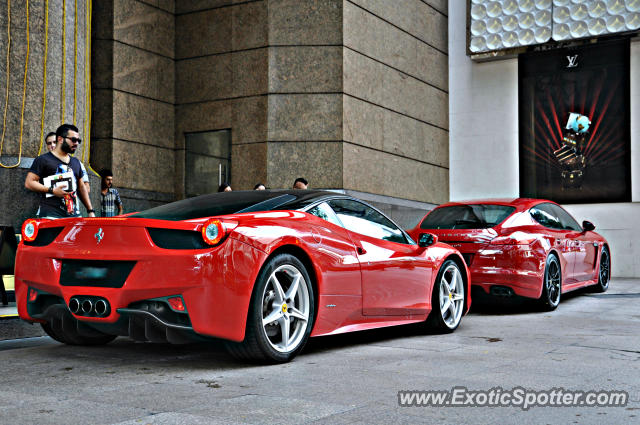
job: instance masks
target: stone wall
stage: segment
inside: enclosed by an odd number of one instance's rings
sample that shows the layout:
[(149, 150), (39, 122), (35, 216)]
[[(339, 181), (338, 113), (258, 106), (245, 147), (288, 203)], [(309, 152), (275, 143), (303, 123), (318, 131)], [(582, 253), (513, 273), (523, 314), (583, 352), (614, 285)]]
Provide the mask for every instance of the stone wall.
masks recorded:
[[(76, 11), (74, 2), (67, 1), (64, 22), (63, 17), (63, 0), (49, 0), (48, 5), (48, 26), (44, 27), (47, 10), (44, 0), (30, 0), (29, 5), (29, 59), (27, 64), (27, 15), (26, 2), (11, 2), (11, 12), (8, 16), (7, 2), (3, 2), (0, 9), (0, 127), (5, 109), (6, 84), (9, 77), (9, 87), (2, 155), (21, 155), (27, 158), (37, 156), (40, 148), (40, 134), (55, 130), (62, 122), (75, 124), (83, 135), (88, 114), (86, 109), (85, 70), (86, 14), (86, 0), (78, 0)], [(8, 75), (6, 57), (9, 44), (7, 33), (8, 24), (11, 30), (9, 71)], [(46, 75), (45, 81), (45, 33), (47, 42)], [(63, 29), (64, 33), (64, 80), (63, 75)], [(26, 87), (24, 83), (25, 63), (27, 72)], [(24, 96), (24, 114), (22, 114), (23, 92)], [(22, 141), (22, 150), (20, 153), (20, 141)], [(43, 94), (45, 99), (43, 113)], [(3, 160), (4, 165), (10, 162)]]
[(235, 189), (251, 189), (257, 181), (268, 183), (266, 166), (267, 156), (266, 136), (267, 126), (268, 32), (267, 25), (268, 1), (256, 1), (248, 2), (211, 0), (207, 1), (176, 1), (176, 168), (178, 177), (176, 181), (176, 194), (180, 197), (184, 196), (185, 133), (231, 129), (232, 147), (231, 183)]
[[(3, 165), (0, 169), (0, 223), (10, 224), (19, 229), (24, 218), (33, 216), (37, 209), (38, 197), (24, 188), (26, 174), (34, 157), (47, 151), (41, 136), (53, 131), (63, 122), (76, 124), (85, 141), (75, 155), (86, 163), (89, 157), (87, 137), (89, 111), (84, 107), (87, 103), (87, 72), (85, 52), (90, 39), (87, 29), (87, 0), (67, 1), (63, 12), (63, 0), (49, 0), (47, 9), (45, 0), (30, 0), (27, 20), (27, 1), (12, 1), (10, 14), (7, 8), (8, 2), (0, 4), (0, 120), (2, 144), (0, 161)], [(97, 182), (94, 175), (91, 181), (95, 189)], [(9, 70), (5, 59), (9, 50)], [(6, 32), (10, 26), (10, 41)], [(26, 67), (26, 86), (25, 81), (25, 63)], [(29, 51), (27, 62), (27, 47)]]
[(342, 188), (343, 170), (342, 145), (342, 76), (342, 35), (343, 19), (342, 0), (297, 1), (293, 0), (270, 0), (269, 5), (269, 75), (268, 134), (268, 184), (274, 187), (290, 188), (297, 177), (304, 176), (313, 188)]
[(344, 74), (343, 117), (344, 137), (343, 152), (344, 188), (426, 202), (439, 203), (447, 201), (449, 196), (448, 181), (448, 70), (446, 1), (399, 0), (392, 2), (372, 0), (344, 0)]
[[(447, 24), (446, 1), (428, 0), (181, 0), (93, 0), (91, 75), (92, 79), (91, 165), (94, 169), (111, 168), (128, 212), (185, 197), (185, 133), (231, 129), (231, 183), (235, 189), (250, 189), (258, 180), (273, 188), (290, 187), (296, 177), (305, 176), (314, 188), (343, 189), (364, 197), (378, 196), (376, 204), (412, 221), (427, 208), (448, 199), (448, 131)], [(32, 0), (32, 72), (28, 75), (29, 93), (25, 111), (24, 155), (37, 155), (42, 84), (44, 0)], [(45, 128), (55, 128), (61, 119), (61, 26), (50, 24)], [(11, 69), (9, 123), (5, 153), (18, 155), (16, 117), (21, 91), (19, 67)], [(66, 0), (67, 93), (73, 77), (73, 2)], [(84, 127), (84, 80), (77, 80), (76, 107), (79, 126)], [(62, 21), (61, 0), (50, 0), (50, 22)], [(12, 47), (12, 65), (20, 64), (26, 47), (17, 40)], [(16, 41), (24, 25), (19, 4), (12, 14)], [(73, 91), (64, 98), (65, 120), (71, 120)], [(84, 64), (84, 46), (77, 45), (78, 62)], [(80, 25), (77, 34), (87, 34)], [(84, 68), (75, 74), (84, 78)]]
[(230, 128), (232, 132), (232, 186), (237, 189), (250, 189), (258, 180), (272, 187), (290, 187), (296, 177), (305, 176), (315, 188), (346, 189), (431, 203), (448, 201), (448, 70), (446, 1), (403, 0), (397, 3), (366, 0), (265, 0), (250, 2), (226, 1), (176, 2), (176, 194), (183, 195), (184, 133)]
[(175, 199), (175, 108), (175, 28), (174, 1), (128, 0), (94, 0), (93, 50), (92, 72), (93, 80), (92, 104), (93, 108), (91, 165), (98, 171), (104, 167), (113, 170), (115, 186), (125, 189), (121, 193), (126, 211), (135, 211)]

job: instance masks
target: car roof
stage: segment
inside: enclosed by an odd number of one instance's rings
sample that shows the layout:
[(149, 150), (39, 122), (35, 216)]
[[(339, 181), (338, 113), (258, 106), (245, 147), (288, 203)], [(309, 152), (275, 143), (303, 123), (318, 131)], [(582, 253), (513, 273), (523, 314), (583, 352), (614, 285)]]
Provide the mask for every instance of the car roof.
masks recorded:
[(176, 201), (133, 214), (130, 218), (150, 218), (176, 221), (247, 212), (281, 210), (299, 210), (322, 200), (336, 197), (345, 198), (350, 198), (343, 194), (334, 192), (317, 190), (263, 190), (233, 191), (208, 194)]
[(556, 203), (550, 200), (531, 198), (486, 198), (484, 199), (475, 199), (449, 202), (438, 206), (438, 208), (450, 206), (463, 205), (476, 205), (480, 204), (499, 205), (510, 206), (514, 207), (518, 210), (523, 211), (541, 203)]

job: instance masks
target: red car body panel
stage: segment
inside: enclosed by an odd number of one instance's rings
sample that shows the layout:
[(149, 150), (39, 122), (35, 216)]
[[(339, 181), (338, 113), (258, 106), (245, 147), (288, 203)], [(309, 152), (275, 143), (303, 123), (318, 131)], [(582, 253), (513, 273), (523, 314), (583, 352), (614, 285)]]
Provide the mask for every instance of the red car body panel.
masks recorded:
[[(217, 217), (231, 229), (220, 244), (206, 249), (164, 249), (154, 244), (147, 228), (160, 228), (199, 231), (209, 217), (182, 221), (171, 221), (131, 217), (43, 220), (39, 222), (39, 230), (64, 226), (64, 230), (47, 246), (30, 246), (21, 241), (16, 258), (16, 298), (20, 317), (31, 322), (42, 321), (29, 315), (27, 298), (29, 288), (61, 297), (67, 306), (74, 295), (106, 297), (112, 307), (107, 317), (85, 317), (73, 314), (78, 321), (103, 324), (117, 322), (121, 315), (116, 311), (137, 301), (182, 295), (194, 332), (200, 335), (238, 341), (244, 340), (247, 316), (255, 282), (262, 267), (272, 254), (285, 250), (298, 256), (306, 265), (316, 292), (316, 318), (311, 336), (331, 334), (422, 321), (426, 319), (431, 309), (431, 293), (438, 270), (446, 259), (454, 258), (461, 264), (467, 292), (466, 313), (470, 305), (469, 274), (458, 251), (444, 244), (436, 244), (427, 248), (378, 240), (370, 240), (310, 214), (298, 211), (269, 211), (256, 213), (231, 214)], [(136, 261), (122, 288), (60, 285), (62, 261), (71, 260), (88, 260)], [(97, 243), (96, 234), (100, 232), (105, 236)], [(356, 247), (365, 249), (359, 253)]]
[(484, 204), (510, 206), (516, 209), (501, 223), (489, 229), (421, 229), (420, 225), (424, 219), (413, 229), (408, 232), (414, 239), (418, 238), (420, 233), (430, 233), (438, 236), (439, 241), (446, 243), (459, 250), (467, 262), (473, 286), (479, 287), (489, 294), (492, 286), (501, 286), (511, 288), (516, 295), (531, 298), (539, 298), (542, 293), (542, 284), (547, 256), (551, 253), (555, 253), (560, 261), (562, 275), (562, 293), (598, 283), (599, 254), (607, 242), (602, 236), (592, 231), (579, 232), (565, 229), (561, 230), (545, 227), (535, 221), (528, 213), (530, 208), (543, 203), (557, 204), (547, 200), (519, 198), (517, 199), (489, 199), (447, 203), (438, 207)]

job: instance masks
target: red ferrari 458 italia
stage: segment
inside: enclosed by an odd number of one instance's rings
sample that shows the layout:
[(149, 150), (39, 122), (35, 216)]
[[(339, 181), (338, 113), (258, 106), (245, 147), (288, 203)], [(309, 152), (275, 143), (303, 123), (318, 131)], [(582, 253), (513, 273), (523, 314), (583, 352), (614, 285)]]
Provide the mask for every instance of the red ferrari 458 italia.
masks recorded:
[(518, 295), (525, 297), (539, 299), (545, 309), (552, 310), (558, 306), (562, 294), (582, 287), (593, 285), (595, 289), (604, 292), (609, 288), (611, 258), (607, 240), (593, 231), (595, 225), (585, 220), (581, 227), (573, 217), (557, 204), (548, 200), (518, 198), (513, 200), (483, 200), (446, 203), (432, 210), (409, 234), (416, 235), (426, 231), (437, 235), (439, 240), (459, 249), (470, 269), (472, 284), (493, 295), (506, 296)]
[(105, 344), (120, 335), (143, 341), (181, 343), (204, 337), (224, 338), (231, 353), (239, 357), (274, 362), (288, 361), (301, 351), (309, 337), (425, 321), (441, 331), (455, 331), (470, 305), (468, 271), (460, 253), (427, 233), (420, 233), (418, 243), (379, 211), (361, 201), (335, 192), (306, 191), (253, 191), (218, 193), (179, 201), (134, 214), (112, 218), (83, 218), (25, 221), (16, 261), (16, 297), (20, 316), (29, 322), (39, 322), (52, 338), (67, 344)]

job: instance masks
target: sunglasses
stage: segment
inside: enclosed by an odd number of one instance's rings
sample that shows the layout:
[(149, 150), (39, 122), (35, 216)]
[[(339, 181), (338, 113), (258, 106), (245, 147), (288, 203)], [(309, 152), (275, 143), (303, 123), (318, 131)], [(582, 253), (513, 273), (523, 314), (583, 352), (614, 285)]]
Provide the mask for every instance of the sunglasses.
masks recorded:
[(80, 144), (82, 143), (82, 139), (81, 138), (69, 137), (65, 137), (65, 139), (67, 139), (75, 143)]

